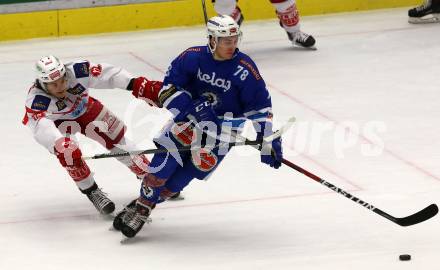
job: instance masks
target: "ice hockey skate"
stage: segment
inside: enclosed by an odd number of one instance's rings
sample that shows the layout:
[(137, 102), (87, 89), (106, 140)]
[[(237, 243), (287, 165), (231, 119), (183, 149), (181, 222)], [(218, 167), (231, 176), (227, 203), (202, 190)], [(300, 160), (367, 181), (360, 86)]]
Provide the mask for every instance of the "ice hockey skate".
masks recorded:
[(145, 223), (149, 223), (152, 221), (149, 217), (152, 209), (148, 206), (144, 205), (140, 203), (136, 200), (134, 200), (120, 213), (117, 216), (114, 221), (113, 225), (116, 230), (120, 230), (125, 237), (129, 238), (133, 238), (142, 228)]
[(288, 38), (292, 43), (295, 47), (307, 49), (311, 50), (315, 50), (318, 49), (314, 46), (316, 41), (315, 40), (313, 36), (305, 33), (301, 31), (298, 31), (294, 33), (288, 32), (286, 31)]
[(429, 23), (433, 23), (440, 22), (440, 0), (425, 0), (424, 4), (409, 10), (408, 12), (409, 20), (408, 18), (409, 23), (418, 24)]
[(115, 207), (114, 203), (110, 200), (102, 190), (96, 186), (95, 186), (91, 188), (92, 189), (84, 192), (88, 198), (93, 204), (98, 211), (102, 214), (106, 215), (110, 214), (114, 211)]
[(136, 210), (136, 200), (131, 201), (128, 205), (124, 207), (124, 209), (119, 212), (116, 216), (113, 221), (113, 229), (117, 231), (120, 231), (122, 227), (124, 222), (126, 222), (133, 217), (134, 214)]

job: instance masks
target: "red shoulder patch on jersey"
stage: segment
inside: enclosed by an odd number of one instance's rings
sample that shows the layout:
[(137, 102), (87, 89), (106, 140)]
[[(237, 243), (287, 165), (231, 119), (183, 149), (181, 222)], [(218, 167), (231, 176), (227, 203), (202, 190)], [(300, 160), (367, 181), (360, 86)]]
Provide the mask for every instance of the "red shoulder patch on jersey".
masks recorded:
[(90, 67), (90, 72), (93, 77), (97, 77), (101, 75), (102, 71), (102, 67), (99, 63), (97, 66), (94, 66)]
[(245, 59), (240, 59), (239, 63), (240, 62), (243, 65), (249, 69), (255, 78), (256, 80), (260, 80), (261, 78), (261, 76), (254, 66), (250, 63), (244, 60)]

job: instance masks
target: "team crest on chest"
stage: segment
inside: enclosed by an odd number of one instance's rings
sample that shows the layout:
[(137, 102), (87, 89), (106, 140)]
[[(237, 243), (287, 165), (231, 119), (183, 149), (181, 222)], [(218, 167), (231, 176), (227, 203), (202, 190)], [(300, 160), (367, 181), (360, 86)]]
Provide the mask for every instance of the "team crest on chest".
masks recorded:
[(59, 100), (55, 103), (58, 109), (58, 111), (61, 111), (67, 107), (67, 106), (63, 100)]
[(78, 84), (71, 88), (66, 91), (74, 95), (78, 95), (84, 92), (86, 89), (85, 87), (78, 83)]

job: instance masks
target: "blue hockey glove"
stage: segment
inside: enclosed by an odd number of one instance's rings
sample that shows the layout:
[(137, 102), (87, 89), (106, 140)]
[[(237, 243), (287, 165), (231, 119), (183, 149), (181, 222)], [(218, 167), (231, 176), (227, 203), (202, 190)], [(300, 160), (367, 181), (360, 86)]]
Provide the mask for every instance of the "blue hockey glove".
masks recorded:
[[(219, 121), (217, 116), (211, 105), (211, 103), (205, 99), (200, 99), (194, 101), (182, 112), (175, 116), (174, 122), (177, 127), (173, 127), (171, 131), (180, 144), (185, 145), (189, 145), (193, 143), (199, 143), (204, 146), (209, 145), (213, 145), (217, 142), (214, 141), (219, 133)], [(207, 137), (211, 138), (208, 141)], [(198, 124), (202, 122), (202, 125)]]
[(211, 121), (217, 124), (218, 120), (217, 115), (213, 109), (211, 104), (208, 100), (204, 99), (199, 99), (194, 102), (192, 107), (188, 112), (188, 116), (186, 116), (190, 119), (192, 118), (198, 122), (207, 121)]
[(269, 165), (274, 168), (277, 169), (281, 166), (282, 162), (283, 155), (282, 148), (282, 142), (281, 137), (279, 137), (270, 142), (262, 142), (261, 151), (261, 162), (262, 162)]
[(178, 114), (175, 118), (175, 122), (179, 122), (183, 121), (192, 120), (196, 122), (209, 121), (213, 122), (214, 124), (218, 124), (218, 119), (217, 115), (212, 107), (210, 102), (204, 98), (200, 98), (202, 99), (195, 100), (192, 104), (187, 107), (185, 111)]

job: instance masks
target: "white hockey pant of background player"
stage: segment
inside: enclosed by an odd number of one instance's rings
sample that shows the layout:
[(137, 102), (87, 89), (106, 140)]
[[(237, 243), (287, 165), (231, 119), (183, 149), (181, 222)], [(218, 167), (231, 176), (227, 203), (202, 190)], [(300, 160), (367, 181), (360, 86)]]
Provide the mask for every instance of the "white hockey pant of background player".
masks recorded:
[[(293, 34), (300, 31), (299, 14), (294, 0), (269, 0), (275, 8), (278, 16), (281, 22), (283, 28), (288, 32)], [(241, 15), (239, 10), (237, 10), (237, 4), (236, 0), (216, 0), (214, 4), (215, 11), (219, 14), (229, 15), (234, 18), (238, 22)]]

